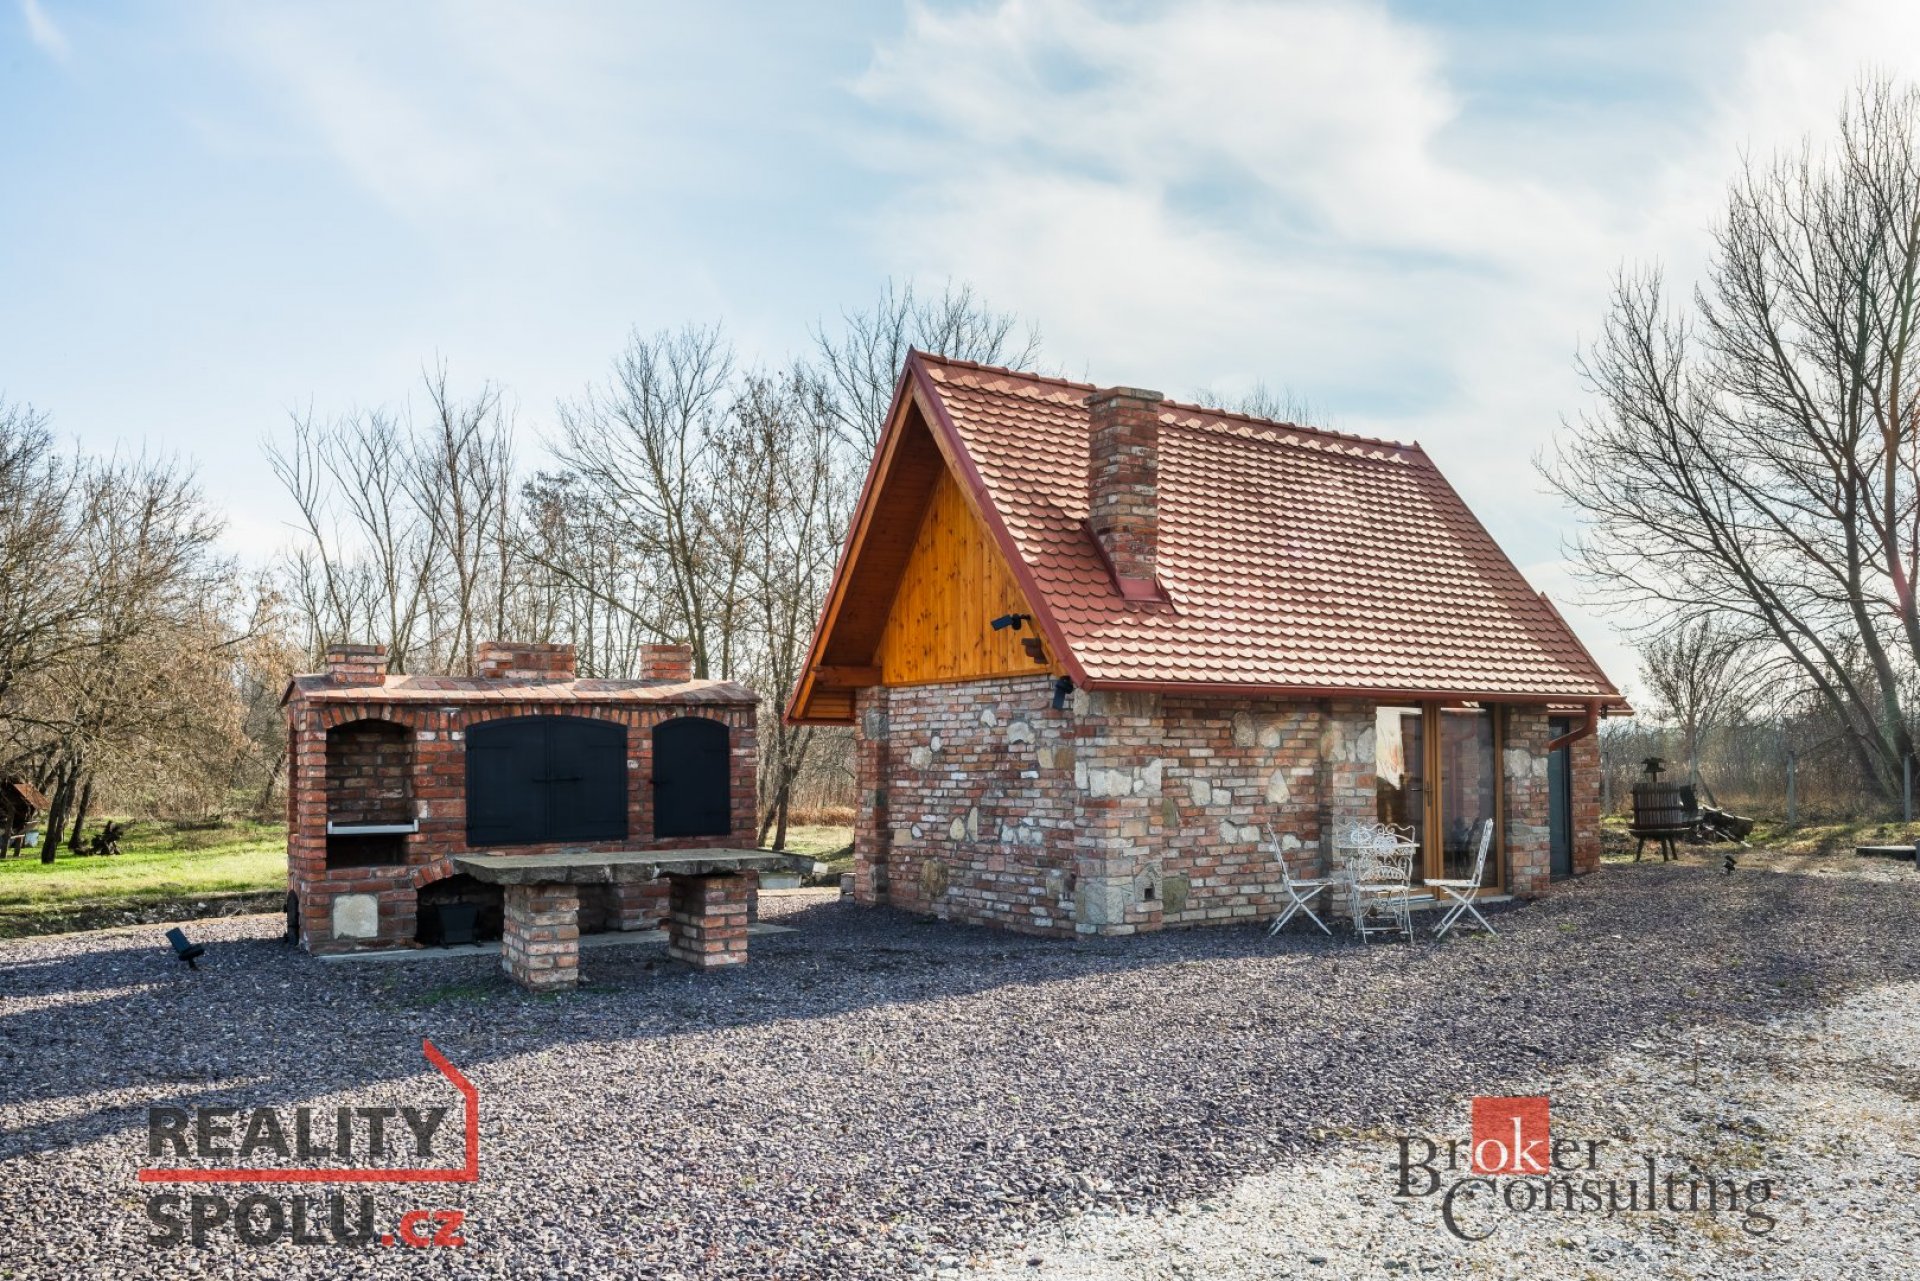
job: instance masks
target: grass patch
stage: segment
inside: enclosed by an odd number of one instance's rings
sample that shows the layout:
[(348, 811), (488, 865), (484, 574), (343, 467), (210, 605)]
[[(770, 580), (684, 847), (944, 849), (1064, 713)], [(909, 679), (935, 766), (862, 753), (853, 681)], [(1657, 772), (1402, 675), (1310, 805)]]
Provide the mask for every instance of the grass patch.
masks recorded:
[(36, 849), (18, 858), (0, 859), (0, 938), (124, 923), (119, 917), (178, 904), (188, 916), (194, 903), (215, 896), (282, 893), (286, 882), (285, 825), (239, 820), (217, 825), (134, 821), (121, 843), (123, 854), (107, 857), (74, 855), (63, 848), (55, 864), (41, 864)]
[[(1840, 820), (1823, 818), (1790, 825), (1778, 820), (1759, 820), (1747, 842), (1752, 847), (1784, 854), (1808, 856), (1851, 855), (1855, 847), (1871, 845), (1910, 845), (1920, 838), (1920, 823), (1910, 824), (1874, 819), (1854, 819)], [(1603, 852), (1611, 859), (1631, 859), (1635, 843), (1628, 832), (1629, 818), (1613, 814), (1602, 821)], [(1659, 857), (1650, 841), (1646, 857)], [(1721, 844), (1712, 848), (1728, 851), (1736, 847)]]
[[(825, 825), (791, 826), (788, 831), (787, 851), (822, 858), (839, 853), (851, 846), (853, 835), (851, 826)], [(850, 852), (845, 856), (850, 865)]]

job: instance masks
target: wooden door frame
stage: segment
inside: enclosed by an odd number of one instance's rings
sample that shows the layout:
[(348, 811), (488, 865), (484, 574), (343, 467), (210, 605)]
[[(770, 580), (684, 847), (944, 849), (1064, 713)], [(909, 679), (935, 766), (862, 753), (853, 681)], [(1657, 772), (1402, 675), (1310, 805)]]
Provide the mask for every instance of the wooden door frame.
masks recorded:
[[(1422, 703), (1423, 771), (1426, 781), (1426, 795), (1423, 804), (1424, 835), (1420, 871), (1421, 880), (1444, 878), (1444, 782), (1441, 726), (1445, 707), (1465, 705), (1430, 701)], [(1481, 894), (1501, 893), (1505, 888), (1505, 826), (1504, 750), (1505, 718), (1499, 704), (1481, 704), (1492, 720), (1492, 742), (1494, 843), (1489, 851), (1491, 879), (1482, 884)]]

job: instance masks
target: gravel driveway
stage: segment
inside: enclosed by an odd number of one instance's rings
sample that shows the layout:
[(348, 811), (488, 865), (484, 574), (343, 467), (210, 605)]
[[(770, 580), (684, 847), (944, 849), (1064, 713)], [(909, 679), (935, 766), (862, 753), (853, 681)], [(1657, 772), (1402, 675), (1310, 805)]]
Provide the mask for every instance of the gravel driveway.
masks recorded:
[[(1487, 1094), (1602, 1065), (1696, 1027), (1754, 1030), (1837, 1006), (1872, 984), (1920, 980), (1911, 934), (1920, 880), (1721, 872), (1694, 863), (1609, 868), (1538, 903), (1498, 912), (1499, 937), (1363, 946), (1304, 934), (1271, 941), (1253, 928), (1070, 943), (1028, 939), (844, 906), (824, 894), (766, 895), (763, 914), (800, 932), (755, 939), (751, 966), (696, 976), (632, 948), (588, 952), (582, 992), (539, 998), (507, 987), (489, 957), (326, 966), (279, 943), (277, 918), (239, 918), (191, 927), (212, 946), (198, 973), (179, 967), (150, 928), (0, 944), (0, 1194), (8, 1207), (0, 1276), (897, 1276), (1003, 1259), (1075, 1215), (1136, 1215), (1229, 1192), (1247, 1175), (1334, 1159), (1355, 1136), (1398, 1132)], [(480, 1088), (481, 1182), (376, 1192), (383, 1221), (420, 1206), (464, 1210), (461, 1249), (246, 1245), (219, 1231), (204, 1248), (150, 1245), (143, 1166), (149, 1105), (349, 1106), (449, 1099), (419, 1054), (427, 1036)]]

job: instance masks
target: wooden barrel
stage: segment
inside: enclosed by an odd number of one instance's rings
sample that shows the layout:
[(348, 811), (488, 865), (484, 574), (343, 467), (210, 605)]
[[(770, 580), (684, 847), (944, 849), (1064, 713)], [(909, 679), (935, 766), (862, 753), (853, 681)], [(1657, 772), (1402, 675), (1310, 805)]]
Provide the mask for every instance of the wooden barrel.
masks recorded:
[(1698, 821), (1699, 817), (1690, 786), (1677, 782), (1643, 781), (1631, 786), (1635, 829), (1674, 829), (1687, 827)]

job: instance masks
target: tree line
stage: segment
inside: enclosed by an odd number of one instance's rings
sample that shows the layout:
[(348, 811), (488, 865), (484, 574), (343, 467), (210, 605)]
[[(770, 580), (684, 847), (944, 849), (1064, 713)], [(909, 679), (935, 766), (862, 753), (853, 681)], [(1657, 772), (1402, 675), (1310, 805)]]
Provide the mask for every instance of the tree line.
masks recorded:
[(1039, 336), (959, 284), (928, 292), (888, 283), (874, 304), (813, 328), (805, 353), (769, 369), (744, 365), (717, 324), (635, 333), (600, 378), (563, 404), (536, 452), (497, 383), (457, 388), (443, 367), (427, 370), (416, 393), (374, 409), (299, 415), (264, 446), (294, 513), (294, 539), (269, 565), (248, 569), (218, 550), (223, 523), (184, 464), (152, 457), (95, 459), (58, 447), (47, 414), (0, 400), (0, 779), (28, 782), (49, 798), (42, 851), (82, 850), (88, 817), (110, 810), (210, 816), (241, 807), (269, 817), (280, 804), (286, 763), (280, 696), (293, 672), (314, 669), (330, 643), (384, 642), (394, 672), (467, 673), (478, 641), (497, 638), (573, 643), (583, 676), (635, 676), (642, 645), (663, 640), (691, 645), (697, 676), (743, 681), (762, 694), (759, 839), (784, 844), (797, 787), (844, 795), (851, 786), (847, 734), (781, 724), (905, 355), (913, 347), (980, 362), (1033, 365)]
[(492, 637), (573, 643), (583, 675), (618, 678), (637, 674), (641, 645), (662, 640), (689, 644), (698, 677), (739, 680), (762, 693), (759, 840), (784, 845), (796, 786), (810, 774), (849, 778), (847, 735), (781, 723), (780, 713), (799, 676), (848, 521), (910, 347), (988, 363), (1033, 364), (1039, 337), (959, 284), (925, 295), (909, 284), (888, 286), (874, 305), (815, 329), (807, 353), (769, 369), (743, 365), (717, 324), (635, 333), (601, 378), (561, 405), (540, 466), (525, 466), (516, 455), (517, 430), (499, 386), (454, 389), (443, 370), (430, 371), (412, 403), (322, 419), (304, 414), (267, 452), (300, 518), (299, 538), (278, 566), (278, 579), (300, 628), (296, 647), (312, 661), (330, 642), (370, 640), (388, 643), (393, 671), (466, 673), (477, 641)]

